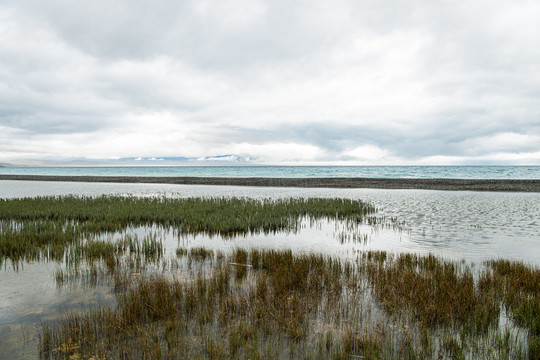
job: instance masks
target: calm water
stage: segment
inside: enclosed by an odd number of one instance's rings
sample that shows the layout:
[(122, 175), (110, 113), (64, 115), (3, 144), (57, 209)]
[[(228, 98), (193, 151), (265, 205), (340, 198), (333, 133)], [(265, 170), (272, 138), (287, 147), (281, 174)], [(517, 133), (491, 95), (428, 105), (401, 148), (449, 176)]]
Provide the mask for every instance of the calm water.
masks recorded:
[(475, 179), (540, 179), (540, 166), (165, 166), (163, 167), (10, 167), (0, 168), (0, 174), (51, 175), (142, 176), (183, 176), (206, 177), (306, 177), (357, 177), (380, 178), (452, 178)]
[[(232, 197), (273, 198), (296, 197), (335, 197), (366, 200), (377, 206), (380, 216), (396, 217), (402, 228), (376, 229), (364, 226), (357, 229), (358, 234), (367, 236), (367, 241), (355, 242), (341, 237), (345, 230), (343, 224), (324, 221), (312, 224), (306, 221), (298, 233), (257, 234), (227, 240), (202, 235), (179, 238), (171, 231), (163, 230), (158, 234), (164, 241), (167, 255), (173, 255), (177, 247), (205, 246), (225, 251), (238, 247), (287, 248), (302, 252), (322, 252), (344, 257), (354, 256), (358, 251), (370, 249), (394, 252), (433, 253), (443, 257), (477, 263), (494, 258), (505, 258), (540, 265), (540, 193), (526, 193), (454, 192), (419, 190), (339, 189), (270, 188), (195, 185), (83, 183), (0, 181), (0, 198), (64, 195), (70, 194), (96, 196), (104, 194), (119, 195), (185, 197)], [(55, 318), (65, 310), (79, 310), (98, 303), (110, 301), (115, 297), (108, 286), (92, 288), (69, 287), (57, 288), (54, 280), (55, 271), (64, 265), (53, 263), (24, 264), (24, 269), (17, 272), (8, 266), (0, 271), (0, 358), (37, 358), (37, 339), (41, 321)], [(131, 230), (142, 235), (149, 229), (140, 228)]]

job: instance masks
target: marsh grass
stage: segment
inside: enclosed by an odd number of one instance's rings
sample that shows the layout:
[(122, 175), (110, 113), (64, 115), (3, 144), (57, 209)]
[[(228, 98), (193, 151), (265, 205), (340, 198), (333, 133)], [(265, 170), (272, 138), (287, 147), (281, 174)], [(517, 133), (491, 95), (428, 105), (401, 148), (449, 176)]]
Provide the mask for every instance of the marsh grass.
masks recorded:
[(511, 317), (518, 325), (527, 329), (528, 333), (529, 358), (534, 359), (540, 359), (540, 270), (533, 271), (530, 267), (520, 263), (511, 262), (507, 260), (497, 260), (488, 262), (492, 272), (485, 275), (482, 281), (482, 286), (492, 288), (502, 299), (504, 306), (509, 313)]
[(116, 268), (122, 265), (138, 271), (145, 268), (149, 264), (156, 266), (161, 262), (164, 252), (163, 242), (154, 233), (140, 238), (138, 236), (126, 235), (117, 240), (89, 239), (83, 242), (78, 242), (66, 248), (64, 260), (64, 267), (56, 271), (55, 277), (57, 285), (61, 286), (65, 284), (74, 282), (79, 284), (95, 286), (99, 283), (108, 283), (108, 275), (117, 274)]
[(398, 313), (405, 309), (411, 312), (413, 316), (425, 326), (446, 325), (452, 325), (458, 323), (473, 332), (485, 332), (499, 320), (499, 304), (496, 298), (489, 292), (490, 288), (480, 288), (475, 285), (472, 272), (469, 268), (461, 269), (457, 263), (438, 259), (432, 255), (424, 256), (409, 254), (404, 254), (397, 257), (367, 253), (366, 257), (374, 256), (378, 260), (367, 264), (366, 269), (369, 279), (372, 284), (376, 294), (388, 313)]
[[(381, 252), (365, 252), (353, 261), (314, 254), (296, 254), (289, 250), (248, 250), (238, 249), (227, 255), (200, 248), (177, 256), (191, 266), (175, 267), (178, 275), (173, 277), (154, 272), (138, 277), (123, 277), (122, 291), (117, 292), (117, 308), (94, 308), (83, 314), (66, 314), (63, 321), (44, 325), (40, 340), (40, 354), (43, 359), (79, 357), (86, 358), (204, 358), (208, 359), (239, 358), (279, 359), (283, 358), (340, 359), (362, 358), (385, 359), (390, 358), (421, 359), (430, 358), (537, 359), (537, 315), (531, 302), (538, 301), (537, 286), (538, 269), (519, 263), (500, 261), (490, 262), (482, 273), (475, 277), (466, 265), (429, 256), (398, 255)], [(510, 328), (500, 325), (501, 306), (516, 323)], [(522, 295), (527, 291), (532, 292), (528, 298)], [(118, 266), (115, 273), (124, 271)], [(519, 296), (511, 291), (521, 291)]]
[[(305, 217), (312, 219), (338, 219), (361, 223), (377, 210), (372, 205), (360, 201), (341, 199), (320, 199), (316, 198), (300, 199), (259, 200), (234, 198), (193, 198), (183, 199), (120, 197), (116, 196), (84, 197), (66, 196), (64, 197), (45, 197), (14, 199), (0, 199), (0, 265), (8, 259), (13, 263), (46, 259), (62, 261), (65, 254), (65, 249), (96, 235), (119, 232), (131, 227), (144, 226), (159, 226), (172, 229), (179, 234), (193, 235), (201, 233), (226, 237), (254, 234), (259, 232), (270, 233), (280, 231), (297, 231), (301, 220)], [(149, 247), (147, 251), (159, 251)]]

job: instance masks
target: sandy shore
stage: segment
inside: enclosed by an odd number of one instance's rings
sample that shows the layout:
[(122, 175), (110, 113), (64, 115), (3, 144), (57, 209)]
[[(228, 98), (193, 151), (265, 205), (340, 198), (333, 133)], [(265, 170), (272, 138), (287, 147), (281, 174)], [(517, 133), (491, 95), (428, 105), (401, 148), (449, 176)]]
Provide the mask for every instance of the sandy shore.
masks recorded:
[(540, 179), (522, 180), (500, 180), (450, 179), (415, 179), (361, 178), (235, 178), (213, 177), (143, 177), (121, 176), (54, 176), (32, 175), (0, 175), (0, 180), (51, 181), (78, 182), (140, 183), (206, 185), (258, 186), (267, 187), (350, 188), (406, 189), (450, 190), (461, 191), (497, 191), (520, 192), (540, 192)]

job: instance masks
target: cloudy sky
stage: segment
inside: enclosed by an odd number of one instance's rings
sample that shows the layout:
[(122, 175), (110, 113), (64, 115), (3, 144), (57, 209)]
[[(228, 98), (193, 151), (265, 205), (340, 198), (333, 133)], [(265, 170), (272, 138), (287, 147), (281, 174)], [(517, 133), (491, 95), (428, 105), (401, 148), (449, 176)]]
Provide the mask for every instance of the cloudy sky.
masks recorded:
[(4, 0), (0, 6), (0, 162), (52, 159), (102, 159), (128, 157), (203, 156), (236, 155), (264, 163), (317, 164), (540, 164), (540, 1), (501, 1), (365, 0), (305, 1), (259, 0), (130, 1)]

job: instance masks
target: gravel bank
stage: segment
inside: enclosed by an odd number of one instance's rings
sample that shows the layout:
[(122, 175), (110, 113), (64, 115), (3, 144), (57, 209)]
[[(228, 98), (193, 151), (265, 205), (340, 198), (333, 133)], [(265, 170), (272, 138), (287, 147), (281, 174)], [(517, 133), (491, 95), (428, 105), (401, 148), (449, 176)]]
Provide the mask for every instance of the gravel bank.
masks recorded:
[(138, 183), (205, 185), (261, 186), (266, 187), (349, 188), (407, 189), (448, 190), (467, 191), (497, 191), (520, 192), (540, 192), (540, 179), (524, 180), (507, 180), (495, 179), (491, 180), (479, 179), (427, 179), (365, 178), (235, 178), (213, 177), (142, 177), (120, 176), (54, 176), (32, 175), (0, 175), (0, 180), (50, 181), (81, 182)]

